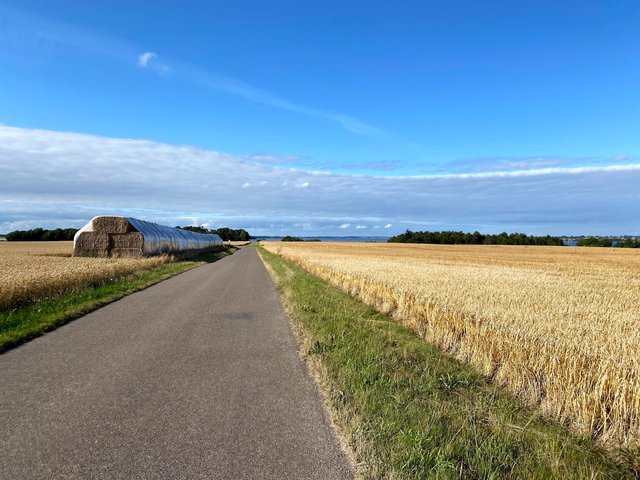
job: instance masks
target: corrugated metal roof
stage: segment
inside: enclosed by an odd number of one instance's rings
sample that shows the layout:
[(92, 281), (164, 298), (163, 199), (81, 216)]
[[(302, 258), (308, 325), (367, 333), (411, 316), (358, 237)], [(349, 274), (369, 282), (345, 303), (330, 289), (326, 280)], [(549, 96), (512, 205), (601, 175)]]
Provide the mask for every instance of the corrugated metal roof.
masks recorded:
[(126, 217), (130, 224), (139, 232), (144, 236), (144, 251), (145, 255), (149, 255), (187, 250), (208, 248), (222, 245), (222, 239), (218, 235), (212, 234), (202, 234), (145, 221), (129, 217)]

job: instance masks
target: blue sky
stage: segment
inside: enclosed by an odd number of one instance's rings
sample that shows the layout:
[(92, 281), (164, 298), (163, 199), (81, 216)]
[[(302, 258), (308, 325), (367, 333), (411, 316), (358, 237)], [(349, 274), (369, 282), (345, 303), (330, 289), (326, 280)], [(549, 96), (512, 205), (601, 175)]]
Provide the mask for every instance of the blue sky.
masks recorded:
[[(0, 231), (33, 226), (80, 225), (96, 213), (126, 213), (157, 221), (242, 226), (257, 233), (386, 234), (411, 229), (444, 229), (569, 234), (639, 234), (640, 96), (637, 92), (640, 78), (640, 6), (632, 1), (406, 2), (400, 5), (389, 2), (250, 2), (81, 2), (4, 0), (0, 10)], [(123, 161), (129, 176), (120, 179), (117, 169)]]

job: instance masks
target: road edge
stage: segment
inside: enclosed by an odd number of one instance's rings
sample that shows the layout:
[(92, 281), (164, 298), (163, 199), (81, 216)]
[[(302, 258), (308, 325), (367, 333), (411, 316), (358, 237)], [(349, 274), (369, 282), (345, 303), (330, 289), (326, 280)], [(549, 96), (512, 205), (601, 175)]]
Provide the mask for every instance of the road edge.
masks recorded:
[(362, 480), (366, 478), (361, 464), (357, 462), (355, 455), (345, 434), (340, 427), (336, 420), (336, 414), (329, 399), (329, 389), (322, 373), (323, 368), (322, 363), (307, 354), (312, 345), (309, 338), (303, 332), (302, 327), (292, 314), (292, 307), (288, 301), (285, 294), (280, 285), (279, 278), (272, 268), (263, 257), (261, 248), (257, 248), (258, 256), (273, 282), (278, 292), (279, 299), (285, 313), (296, 343), (297, 354), (305, 367), (307, 374), (312, 381), (320, 399), (326, 423), (329, 425), (338, 443), (348, 462), (353, 475), (353, 480)]

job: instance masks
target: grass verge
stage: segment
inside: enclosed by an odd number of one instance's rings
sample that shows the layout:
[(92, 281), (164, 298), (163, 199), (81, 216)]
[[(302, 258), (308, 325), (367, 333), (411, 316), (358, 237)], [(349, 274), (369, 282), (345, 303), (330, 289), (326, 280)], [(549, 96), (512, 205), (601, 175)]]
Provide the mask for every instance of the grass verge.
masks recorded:
[(85, 287), (51, 298), (39, 299), (10, 310), (0, 311), (0, 353), (17, 346), (69, 322), (78, 317), (125, 296), (196, 267), (216, 261), (233, 253), (238, 249), (231, 247), (222, 250), (191, 253), (186, 252), (174, 256), (175, 261), (158, 265), (148, 270), (143, 270), (132, 275)]
[(281, 257), (260, 249), (260, 253), (278, 286), (289, 314), (294, 321), (302, 346), (302, 352), (319, 381), (340, 432), (353, 452), (362, 478), (414, 479), (419, 478), (497, 478), (570, 479), (599, 478), (604, 479), (639, 478), (638, 451), (606, 452), (589, 439), (572, 435), (563, 427), (542, 417), (488, 382), (479, 373), (442, 353), (387, 316), (361, 303)]

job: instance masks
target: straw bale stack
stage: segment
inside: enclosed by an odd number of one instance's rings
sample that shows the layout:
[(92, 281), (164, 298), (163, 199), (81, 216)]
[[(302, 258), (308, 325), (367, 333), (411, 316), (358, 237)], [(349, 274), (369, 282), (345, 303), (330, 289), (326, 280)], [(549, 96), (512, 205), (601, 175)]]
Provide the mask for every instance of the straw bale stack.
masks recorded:
[(223, 245), (219, 235), (205, 234), (200, 234), (127, 217), (100, 216), (94, 218), (77, 233), (74, 238), (74, 256), (112, 257), (137, 257), (189, 250), (205, 249)]
[(74, 255), (79, 256), (106, 257), (108, 256), (109, 246), (109, 234), (90, 231), (80, 233), (80, 235), (76, 234), (76, 238), (74, 240)]
[(113, 256), (142, 256), (144, 253), (144, 238), (142, 234), (137, 232), (133, 232), (131, 233), (115, 234), (109, 235), (110, 243), (109, 249), (110, 248)]
[(128, 220), (126, 217), (104, 216), (94, 217), (92, 221), (95, 230), (101, 232), (107, 232), (110, 234), (122, 234), (136, 231), (135, 229)]

